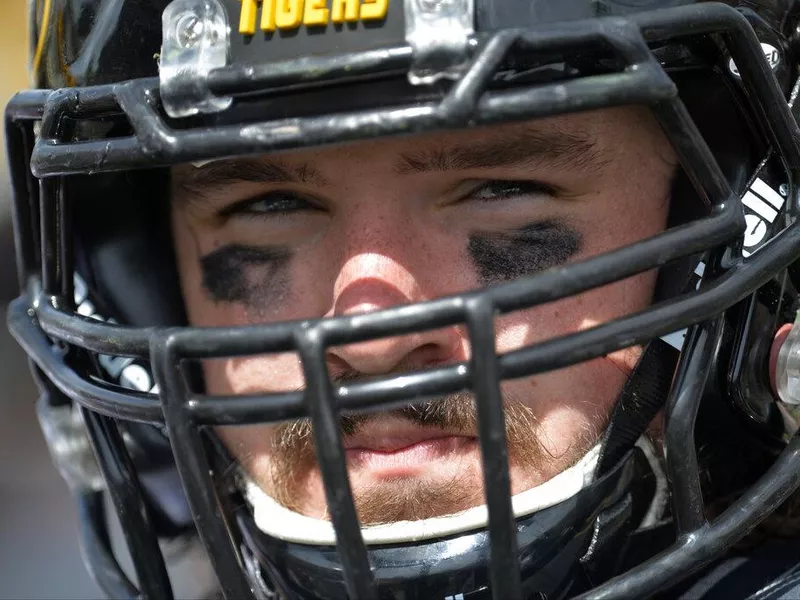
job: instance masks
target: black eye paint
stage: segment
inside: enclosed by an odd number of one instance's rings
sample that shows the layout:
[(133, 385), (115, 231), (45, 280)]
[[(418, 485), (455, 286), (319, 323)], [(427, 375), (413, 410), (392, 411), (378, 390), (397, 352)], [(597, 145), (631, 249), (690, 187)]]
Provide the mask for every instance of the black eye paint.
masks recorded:
[(582, 245), (582, 236), (577, 230), (558, 220), (546, 220), (505, 232), (474, 232), (469, 237), (468, 250), (477, 269), (483, 285), (509, 281), (542, 271), (565, 262), (580, 250)]
[(200, 262), (203, 275), (203, 286), (210, 296), (216, 302), (240, 302), (252, 307), (264, 307), (284, 294), (288, 283), (287, 268), (291, 252), (285, 247), (257, 247), (232, 244), (220, 248), (201, 258)]

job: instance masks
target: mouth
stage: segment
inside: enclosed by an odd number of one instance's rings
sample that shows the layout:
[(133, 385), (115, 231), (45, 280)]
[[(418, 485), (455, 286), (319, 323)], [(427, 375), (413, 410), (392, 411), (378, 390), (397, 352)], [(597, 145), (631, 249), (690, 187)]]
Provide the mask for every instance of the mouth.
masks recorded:
[(437, 468), (436, 463), (462, 458), (478, 449), (477, 437), (458, 432), (450, 432), (436, 428), (415, 426), (407, 421), (393, 418), (381, 418), (369, 422), (357, 433), (344, 439), (344, 444), (349, 469), (369, 472), (373, 477), (382, 478), (413, 477), (425, 471), (430, 471)]

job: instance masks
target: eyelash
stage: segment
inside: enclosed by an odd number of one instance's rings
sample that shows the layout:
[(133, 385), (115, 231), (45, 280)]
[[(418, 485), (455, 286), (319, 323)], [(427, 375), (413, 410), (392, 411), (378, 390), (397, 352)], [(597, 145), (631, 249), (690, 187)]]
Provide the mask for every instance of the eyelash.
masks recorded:
[[(465, 198), (465, 200), (473, 200), (479, 202), (488, 203), (501, 201), (526, 196), (542, 195), (552, 197), (557, 196), (557, 190), (553, 186), (537, 181), (523, 181), (491, 180), (481, 184), (471, 191)], [(486, 192), (493, 191), (492, 197), (486, 198), (481, 198), (480, 194)]]
[[(244, 200), (226, 208), (219, 215), (223, 217), (239, 216), (256, 218), (268, 215), (287, 215), (292, 213), (319, 209), (311, 201), (296, 193), (285, 191), (272, 191), (256, 198)], [(552, 186), (536, 181), (523, 181), (491, 180), (482, 183), (470, 192), (464, 199), (485, 203), (497, 202), (525, 196), (543, 195), (551, 197), (557, 195), (557, 190)], [(491, 192), (492, 197), (480, 197), (481, 193)], [(266, 205), (260, 210), (256, 209), (257, 205)]]
[[(311, 201), (296, 193), (284, 191), (272, 191), (257, 197), (238, 202), (222, 210), (219, 216), (226, 217), (237, 216), (258, 218), (267, 215), (286, 215), (296, 212), (311, 210), (317, 210), (317, 208)], [(257, 209), (257, 205), (265, 205), (263, 209)]]

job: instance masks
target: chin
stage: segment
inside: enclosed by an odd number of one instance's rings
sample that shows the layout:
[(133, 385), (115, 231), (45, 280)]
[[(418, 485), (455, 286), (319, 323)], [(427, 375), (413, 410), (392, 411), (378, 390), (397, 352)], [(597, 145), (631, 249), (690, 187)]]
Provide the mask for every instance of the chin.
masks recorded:
[[(473, 456), (402, 466), (382, 464), (379, 468), (359, 462), (354, 466), (348, 465), (348, 473), (358, 515), (362, 525), (378, 525), (401, 521), (414, 521), (452, 515), (485, 504), (483, 475), (479, 450), (476, 446)], [(304, 493), (293, 495), (292, 501), (283, 505), (307, 517), (330, 521), (321, 476), (316, 465), (303, 486)], [(540, 469), (533, 473), (512, 464), (510, 468), (512, 494), (529, 490), (545, 482), (549, 477), (543, 476)], [(298, 502), (300, 496), (305, 497)]]

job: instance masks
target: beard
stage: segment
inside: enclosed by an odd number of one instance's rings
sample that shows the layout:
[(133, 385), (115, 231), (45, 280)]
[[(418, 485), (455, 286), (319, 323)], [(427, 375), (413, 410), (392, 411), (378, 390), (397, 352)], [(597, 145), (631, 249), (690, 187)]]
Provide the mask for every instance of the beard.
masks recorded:
[[(459, 464), (453, 477), (403, 477), (384, 479), (377, 483), (354, 480), (353, 466), (348, 463), (348, 473), (358, 516), (362, 525), (374, 525), (407, 520), (418, 520), (453, 514), (484, 503), (483, 477), (479, 450), (475, 450), (477, 459)], [(514, 484), (514, 473), (520, 474), (532, 483), (519, 491), (538, 485), (577, 462), (599, 439), (600, 427), (591, 427), (573, 440), (567, 450), (557, 455), (549, 451), (535, 411), (507, 392), (504, 396), (505, 425), (509, 467)], [(310, 486), (322, 484), (313, 441), (313, 426), (308, 418), (282, 423), (270, 429), (270, 466), (268, 476), (260, 478), (259, 483), (265, 492), (286, 508), (303, 513)], [(477, 437), (477, 413), (472, 393), (463, 392), (377, 414), (342, 415), (339, 420), (343, 440), (356, 434), (377, 418), (389, 416), (425, 428), (438, 428), (454, 435)]]

